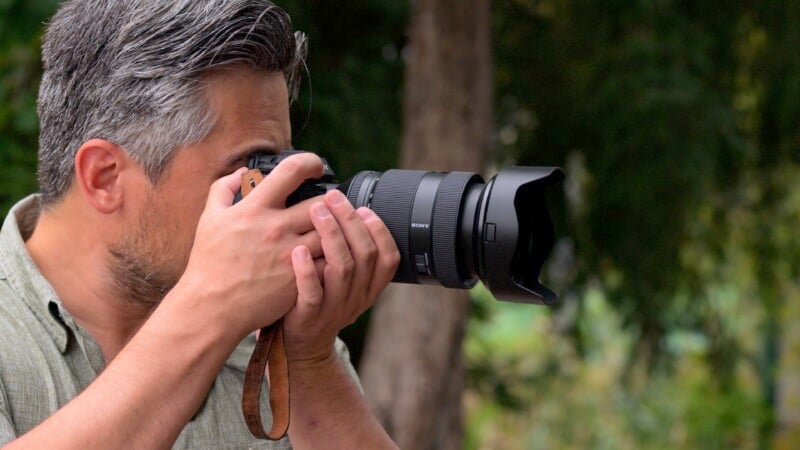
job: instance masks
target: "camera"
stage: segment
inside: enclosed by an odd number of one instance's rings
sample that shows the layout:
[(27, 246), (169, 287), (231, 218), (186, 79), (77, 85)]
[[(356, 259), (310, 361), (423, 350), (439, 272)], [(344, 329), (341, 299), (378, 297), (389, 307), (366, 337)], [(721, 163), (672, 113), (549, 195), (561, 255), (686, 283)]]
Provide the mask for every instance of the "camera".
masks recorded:
[[(342, 191), (355, 208), (364, 206), (371, 209), (383, 220), (396, 242), (402, 258), (392, 282), (441, 285), (449, 288), (470, 289), (480, 280), (498, 300), (549, 305), (557, 301), (557, 295), (539, 281), (542, 266), (552, 249), (555, 237), (554, 227), (546, 206), (545, 189), (565, 179), (563, 171), (556, 167), (506, 167), (486, 183), (477, 173), (390, 169), (384, 172), (363, 171), (341, 184), (334, 182), (334, 172), (323, 158), (324, 174), (321, 178), (307, 180), (287, 198), (286, 207), (334, 189)], [(285, 158), (301, 151), (284, 151), (279, 154), (255, 153), (249, 159), (248, 168), (259, 170), (266, 176)], [(235, 202), (242, 198), (238, 193)]]

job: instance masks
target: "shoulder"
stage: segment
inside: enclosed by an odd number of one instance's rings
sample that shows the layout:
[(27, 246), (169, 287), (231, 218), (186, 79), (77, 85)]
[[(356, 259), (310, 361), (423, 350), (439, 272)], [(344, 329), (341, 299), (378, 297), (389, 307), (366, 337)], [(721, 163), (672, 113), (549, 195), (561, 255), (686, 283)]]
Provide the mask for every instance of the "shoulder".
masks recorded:
[(0, 280), (0, 392), (0, 407), (17, 435), (22, 434), (36, 425), (57, 410), (60, 404), (57, 398), (57, 393), (66, 394), (67, 390), (56, 378), (56, 374), (65, 369), (62, 356), (52, 343), (43, 327), (8, 286), (5, 280)]

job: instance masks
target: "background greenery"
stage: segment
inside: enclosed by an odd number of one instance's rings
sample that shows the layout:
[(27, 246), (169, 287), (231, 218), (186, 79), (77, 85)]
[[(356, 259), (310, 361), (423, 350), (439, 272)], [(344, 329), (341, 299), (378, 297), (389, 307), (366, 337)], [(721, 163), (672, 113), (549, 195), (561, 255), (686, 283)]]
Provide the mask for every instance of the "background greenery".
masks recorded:
[[(562, 302), (553, 309), (496, 303), (483, 291), (475, 290), (473, 316), (466, 344), (470, 382), (467, 397), (467, 448), (699, 448), (797, 448), (798, 430), (779, 426), (784, 380), (800, 375), (800, 339), (793, 319), (800, 310), (800, 231), (800, 126), (800, 1), (694, 2), (671, 0), (497, 0), (493, 3), (496, 77), (495, 162), (565, 166), (569, 176), (565, 189), (553, 198), (561, 236), (546, 277), (562, 295)], [(325, 154), (343, 179), (361, 169), (386, 169), (396, 164), (402, 125), (403, 50), (410, 5), (395, 0), (313, 1), (280, 1), (311, 39), (310, 78), (294, 108), (295, 145)], [(0, 0), (0, 206), (4, 212), (18, 198), (35, 190), (36, 132), (35, 98), (40, 68), (38, 51), (43, 23), (58, 4), (53, 0)], [(357, 359), (363, 321), (348, 332)]]

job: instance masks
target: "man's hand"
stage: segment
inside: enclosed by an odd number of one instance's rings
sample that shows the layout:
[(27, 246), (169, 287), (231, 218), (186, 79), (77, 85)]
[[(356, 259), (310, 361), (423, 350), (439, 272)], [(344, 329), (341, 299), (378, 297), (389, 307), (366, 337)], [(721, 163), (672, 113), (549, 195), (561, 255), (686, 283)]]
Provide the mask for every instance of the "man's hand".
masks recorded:
[(326, 194), (323, 201), (317, 200), (310, 210), (310, 219), (319, 235), (324, 255), (324, 264), (321, 281), (314, 260), (313, 251), (303, 244), (294, 246), (292, 259), (297, 289), (297, 303), (284, 318), (287, 353), (290, 362), (299, 363), (321, 361), (332, 356), (336, 334), (370, 307), (395, 274), (400, 258), (395, 242), (389, 231), (377, 215), (368, 208), (355, 209), (341, 192), (334, 190)]
[(331, 191), (310, 208), (311, 220), (321, 239), (324, 260), (315, 262), (307, 247), (298, 244), (291, 253), (297, 288), (297, 303), (283, 319), (292, 385), (289, 433), (294, 449), (319, 448), (323, 441), (326, 448), (348, 448), (397, 449), (372, 413), (364, 399), (334, 352), (335, 338), (340, 329), (351, 323), (372, 304), (394, 275), (400, 258), (395, 242), (385, 225), (370, 209), (362, 208), (355, 211), (341, 192)]
[(199, 221), (193, 248), (184, 275), (174, 291), (192, 290), (200, 297), (210, 297), (216, 301), (195, 306), (211, 308), (210, 317), (224, 319), (224, 325), (239, 331), (239, 338), (280, 318), (294, 306), (297, 296), (295, 278), (291, 263), (293, 249), (301, 245), (314, 258), (322, 255), (320, 238), (309, 216), (309, 210), (314, 201), (310, 200), (289, 208), (284, 207), (286, 197), (306, 179), (320, 177), (324, 171), (321, 160), (310, 152), (291, 156), (283, 161), (243, 200), (232, 206), (234, 194), (240, 188), (242, 169), (218, 180), (211, 188), (205, 209)]

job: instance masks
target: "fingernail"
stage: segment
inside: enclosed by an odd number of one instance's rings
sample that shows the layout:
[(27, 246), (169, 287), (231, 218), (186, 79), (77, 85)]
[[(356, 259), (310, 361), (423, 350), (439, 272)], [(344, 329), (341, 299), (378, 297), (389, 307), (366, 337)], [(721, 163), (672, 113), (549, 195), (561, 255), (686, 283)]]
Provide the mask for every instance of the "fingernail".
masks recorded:
[(345, 196), (341, 192), (337, 190), (333, 190), (328, 195), (328, 200), (329, 200), (331, 204), (336, 205), (342, 204), (346, 200)]
[(370, 209), (365, 207), (361, 207), (363, 208), (360, 208), (356, 211), (359, 216), (365, 221), (369, 220), (375, 217), (375, 213)]
[(330, 216), (331, 214), (329, 210), (324, 204), (320, 203), (314, 206), (314, 214), (319, 217), (322, 218)]
[(299, 246), (294, 249), (293, 254), (294, 259), (299, 262), (308, 260), (311, 257), (307, 248), (303, 246)]

